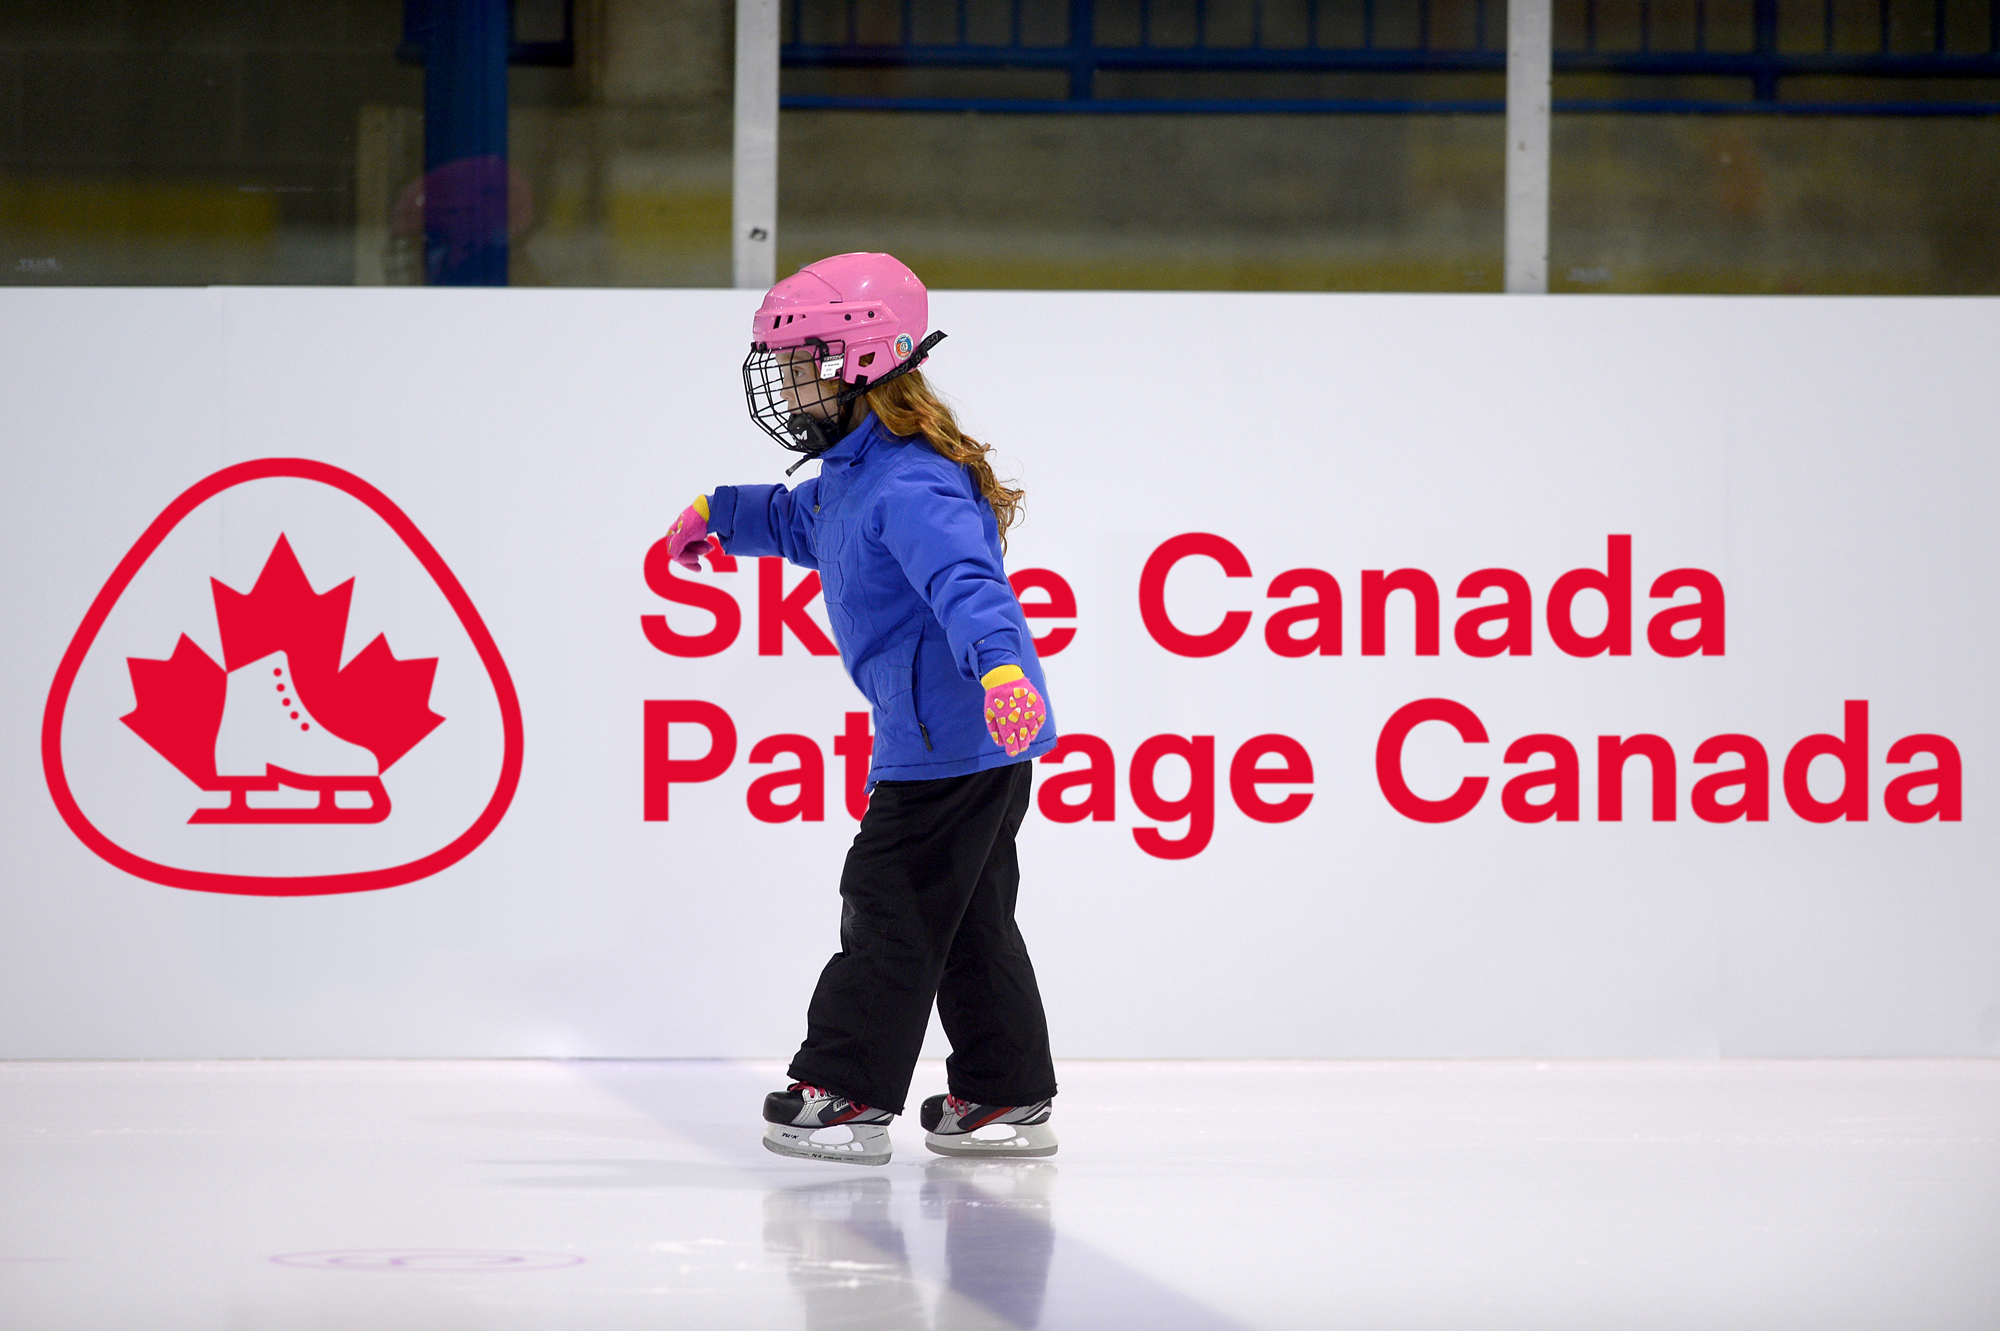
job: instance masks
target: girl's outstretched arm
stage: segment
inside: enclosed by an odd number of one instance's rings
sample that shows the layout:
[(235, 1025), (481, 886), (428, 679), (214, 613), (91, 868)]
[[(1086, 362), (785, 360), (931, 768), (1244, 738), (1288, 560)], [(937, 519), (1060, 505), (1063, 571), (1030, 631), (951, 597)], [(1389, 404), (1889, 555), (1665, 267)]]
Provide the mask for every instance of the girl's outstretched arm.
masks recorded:
[(726, 552), (735, 556), (781, 556), (795, 565), (816, 570), (819, 566), (807, 534), (807, 522), (817, 491), (818, 478), (811, 478), (790, 490), (781, 485), (724, 486), (716, 488), (707, 498), (710, 510), (707, 529), (719, 538)]

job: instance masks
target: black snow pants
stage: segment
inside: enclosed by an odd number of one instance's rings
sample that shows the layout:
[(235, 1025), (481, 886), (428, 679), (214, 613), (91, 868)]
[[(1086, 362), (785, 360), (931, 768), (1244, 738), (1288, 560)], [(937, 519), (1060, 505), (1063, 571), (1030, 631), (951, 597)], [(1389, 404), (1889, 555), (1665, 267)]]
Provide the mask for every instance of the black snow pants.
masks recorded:
[(1028, 808), (1033, 764), (1027, 760), (958, 777), (877, 784), (842, 873), (841, 951), (826, 964), (809, 1007), (807, 1038), (789, 1068), (791, 1079), (824, 1087), (858, 1103), (902, 1113), (934, 1002), (953, 1049), (947, 1064), (948, 1090), (962, 1099), (989, 1105), (1025, 1105), (1055, 1095), (1056, 1087), (1043, 1008), (1030, 958), (1014, 918), (1019, 873), (1014, 840)]

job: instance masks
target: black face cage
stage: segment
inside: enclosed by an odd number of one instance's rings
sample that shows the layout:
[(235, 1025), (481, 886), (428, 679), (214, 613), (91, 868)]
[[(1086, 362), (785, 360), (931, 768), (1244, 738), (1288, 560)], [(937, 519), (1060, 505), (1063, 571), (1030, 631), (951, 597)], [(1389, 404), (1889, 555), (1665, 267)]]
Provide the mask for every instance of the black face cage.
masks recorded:
[(871, 387), (877, 387), (918, 367), (945, 334), (933, 331), (907, 360), (871, 383), (865, 374), (849, 385), (840, 378), (845, 362), (844, 342), (809, 339), (805, 345), (773, 351), (764, 344), (754, 344), (742, 367), (748, 408), (753, 421), (783, 447), (807, 455), (787, 470), (787, 475), (830, 448), (846, 433), (850, 405)]
[(815, 339), (809, 345), (772, 351), (760, 344), (753, 346), (742, 367), (749, 412), (756, 424), (785, 448), (813, 457), (831, 447), (838, 439), (845, 410), (848, 386), (838, 376), (844, 362), (844, 343), (829, 344)]

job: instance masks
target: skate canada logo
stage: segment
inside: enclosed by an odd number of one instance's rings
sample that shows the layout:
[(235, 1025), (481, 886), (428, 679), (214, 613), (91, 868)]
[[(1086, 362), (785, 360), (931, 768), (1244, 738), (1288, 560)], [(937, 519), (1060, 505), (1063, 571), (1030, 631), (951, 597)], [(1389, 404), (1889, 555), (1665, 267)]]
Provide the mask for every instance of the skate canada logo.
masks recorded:
[(218, 471), (179, 497), (143, 534), (94, 601), (58, 670), (44, 717), (43, 759), (50, 790), (67, 824), (98, 856), (139, 877), (175, 887), (253, 895), (312, 895), (392, 887), (434, 874), (470, 854), (503, 818), (518, 781), (522, 748), (521, 711), (504, 662), (471, 601), (435, 549), (387, 497), (347, 471), (303, 459), (266, 459)]
[[(228, 806), (198, 808), (191, 823), (381, 822), (391, 809), (380, 774), (444, 720), (427, 707), (436, 660), (397, 661), (380, 635), (344, 669), (338, 667), (353, 582), (316, 595), (282, 534), (248, 595), (214, 582), (215, 609), (226, 665), (219, 666), (183, 633), (168, 660), (127, 659), (138, 707), (120, 720), (203, 791), (229, 793)], [(316, 804), (251, 804), (250, 792), (317, 791)], [(365, 797), (359, 803), (340, 803), (342, 791)]]

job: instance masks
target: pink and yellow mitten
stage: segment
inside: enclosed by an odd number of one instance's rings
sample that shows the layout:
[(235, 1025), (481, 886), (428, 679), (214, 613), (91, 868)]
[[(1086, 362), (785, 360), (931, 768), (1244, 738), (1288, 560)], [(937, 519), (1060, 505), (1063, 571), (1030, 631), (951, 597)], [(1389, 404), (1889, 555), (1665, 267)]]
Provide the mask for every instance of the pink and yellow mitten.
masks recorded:
[(710, 514), (707, 496), (701, 495), (676, 520), (667, 534), (669, 557), (688, 570), (698, 570), (699, 559), (708, 537), (706, 524)]
[(980, 681), (986, 688), (984, 704), (986, 722), (991, 737), (1011, 756), (1024, 752), (1033, 741), (1046, 718), (1045, 703), (1018, 665), (1004, 665), (989, 671)]

